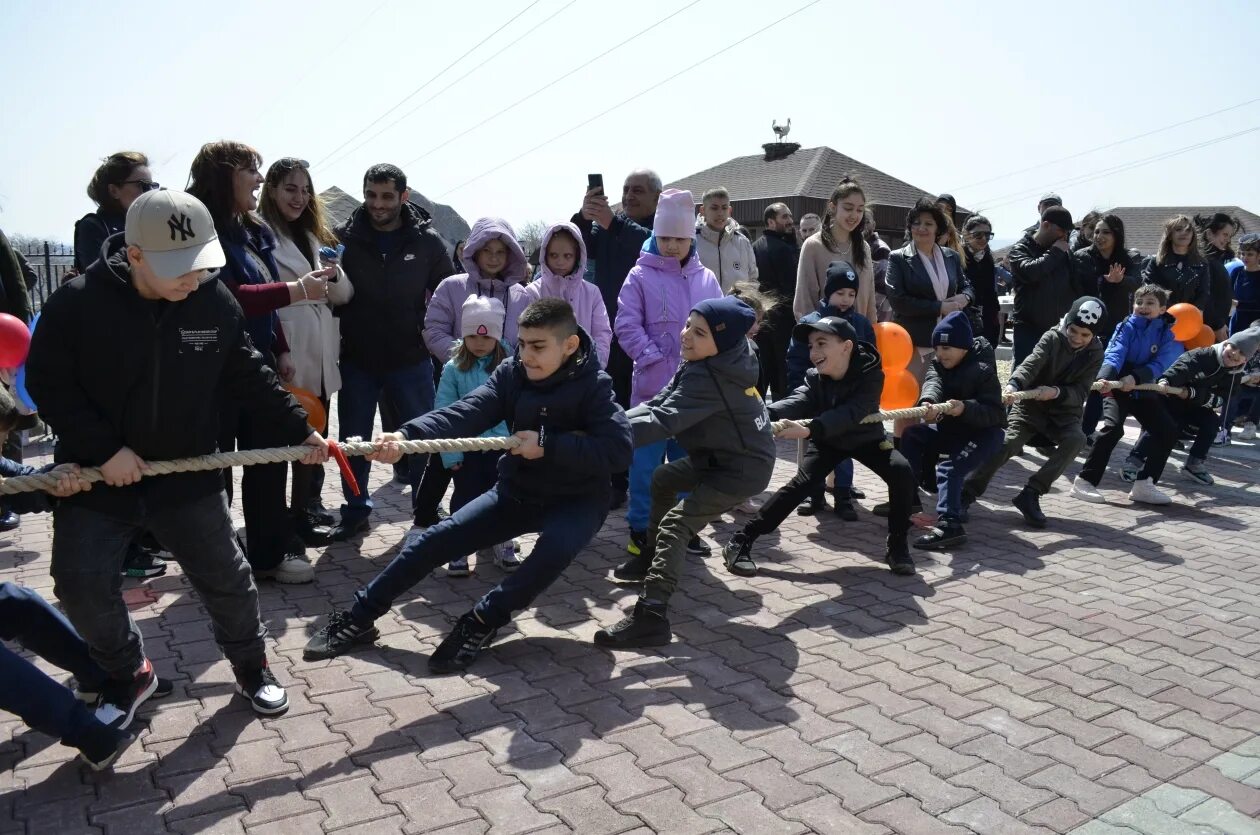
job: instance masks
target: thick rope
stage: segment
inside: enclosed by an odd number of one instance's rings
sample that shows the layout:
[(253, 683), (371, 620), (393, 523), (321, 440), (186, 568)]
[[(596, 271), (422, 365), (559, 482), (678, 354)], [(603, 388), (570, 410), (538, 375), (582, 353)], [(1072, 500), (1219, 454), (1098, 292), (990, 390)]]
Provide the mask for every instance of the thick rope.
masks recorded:
[[(298, 461), (311, 452), (309, 444), (258, 450), (241, 450), (215, 453), (202, 456), (166, 461), (149, 462), (144, 476), (154, 476), (174, 473), (217, 470), (240, 466)], [(404, 454), (455, 452), (475, 452), (512, 449), (520, 444), (519, 438), (505, 437), (397, 441), (397, 445)], [(0, 495), (42, 491), (50, 492), (55, 489), (60, 477), (49, 473), (0, 479)], [(923, 418), (929, 411), (928, 405), (903, 409), (881, 411), (863, 418), (862, 423), (877, 423), (890, 420)], [(337, 444), (346, 456), (364, 456), (377, 450), (376, 444), (356, 439)], [(102, 482), (104, 478), (99, 468), (90, 467), (81, 469), (78, 477), (90, 483)], [(1151, 391), (1180, 396), (1182, 389), (1174, 387), (1163, 388), (1157, 384), (1140, 384), (1134, 390)], [(1012, 393), (1011, 400), (1026, 400), (1036, 398), (1035, 390)], [(785, 421), (776, 421), (771, 424), (776, 435), (783, 429)], [(1101, 390), (1101, 381), (1093, 384), (1093, 390)]]

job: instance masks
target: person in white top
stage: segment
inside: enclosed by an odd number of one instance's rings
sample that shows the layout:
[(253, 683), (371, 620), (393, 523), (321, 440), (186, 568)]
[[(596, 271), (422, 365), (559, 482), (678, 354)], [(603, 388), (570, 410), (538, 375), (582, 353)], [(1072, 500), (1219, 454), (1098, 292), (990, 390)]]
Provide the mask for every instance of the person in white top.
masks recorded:
[(730, 294), (737, 283), (758, 279), (758, 269), (751, 241), (740, 230), (739, 224), (733, 219), (729, 193), (727, 189), (719, 187), (708, 190), (702, 197), (701, 212), (696, 225), (696, 244), (697, 254), (702, 264), (714, 273), (724, 294)]
[[(313, 394), (324, 406), (324, 425), (317, 427), (321, 434), (327, 434), (327, 415), (330, 396), (341, 388), (341, 378), (338, 366), (340, 339), (338, 323), (332, 314), (332, 307), (349, 302), (354, 290), (335, 253), (338, 241), (329, 224), (322, 203), (315, 194), (307, 161), (287, 156), (274, 162), (268, 169), (259, 199), (259, 210), (276, 234), (277, 244), (273, 253), (281, 281), (302, 281), (303, 298), (278, 311), (290, 349), (294, 370), (290, 383)], [(321, 502), (324, 468), (293, 464), (291, 506), (299, 536), (310, 546), (325, 544), (335, 519)], [(336, 274), (318, 282), (303, 279), (310, 271), (335, 266)], [(306, 563), (306, 570), (295, 570), (290, 582), (304, 582), (313, 577), (313, 569)]]

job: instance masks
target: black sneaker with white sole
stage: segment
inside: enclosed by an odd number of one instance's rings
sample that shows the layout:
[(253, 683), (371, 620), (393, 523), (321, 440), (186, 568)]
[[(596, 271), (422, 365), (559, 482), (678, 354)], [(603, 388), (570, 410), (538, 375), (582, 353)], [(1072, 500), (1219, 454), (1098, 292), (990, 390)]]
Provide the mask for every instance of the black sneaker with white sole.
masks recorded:
[(686, 553), (699, 556), (708, 556), (712, 554), (712, 549), (710, 545), (698, 535), (691, 538), (686, 547)]
[(141, 668), (131, 679), (125, 680), (110, 679), (102, 688), (95, 712), (96, 719), (107, 726), (116, 730), (124, 730), (131, 724), (138, 708), (155, 693), (158, 687), (159, 681), (149, 660), (145, 657)]
[(274, 715), (285, 712), (289, 706), (287, 694), (265, 662), (260, 668), (246, 670), (234, 669), (236, 680), (236, 693), (249, 700), (254, 711), (261, 715)]
[(110, 767), (137, 737), (129, 732), (117, 729), (98, 723), (93, 724), (84, 730), (74, 745), (80, 750), (80, 759), (94, 771), (102, 771)]
[(310, 661), (333, 658), (349, 651), (356, 645), (374, 643), (379, 637), (379, 631), (372, 622), (362, 623), (355, 620), (348, 610), (335, 610), (329, 617), (328, 623), (311, 637), (304, 649), (304, 660)]
[(439, 645), (429, 658), (429, 671), (436, 674), (461, 672), (474, 662), (482, 650), (489, 646), (497, 633), (497, 629), (491, 627), (482, 622), (472, 611), (461, 616), (452, 631)]
[[(76, 699), (93, 708), (97, 707), (100, 703), (103, 684), (95, 687), (83, 687), (77, 680), (72, 678), (66, 685), (74, 692)], [(149, 699), (159, 699), (167, 697), (173, 692), (174, 686), (172, 681), (158, 676), (157, 685)]]

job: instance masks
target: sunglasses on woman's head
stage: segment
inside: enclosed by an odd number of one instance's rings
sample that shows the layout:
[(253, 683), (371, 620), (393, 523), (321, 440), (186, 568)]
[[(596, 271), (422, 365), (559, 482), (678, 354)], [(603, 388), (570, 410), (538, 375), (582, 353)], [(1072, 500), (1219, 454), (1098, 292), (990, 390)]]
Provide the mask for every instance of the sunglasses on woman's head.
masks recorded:
[(276, 161), (275, 165), (282, 170), (291, 170), (295, 168), (309, 169), (310, 165), (308, 161), (302, 159), (290, 157), (286, 157)]

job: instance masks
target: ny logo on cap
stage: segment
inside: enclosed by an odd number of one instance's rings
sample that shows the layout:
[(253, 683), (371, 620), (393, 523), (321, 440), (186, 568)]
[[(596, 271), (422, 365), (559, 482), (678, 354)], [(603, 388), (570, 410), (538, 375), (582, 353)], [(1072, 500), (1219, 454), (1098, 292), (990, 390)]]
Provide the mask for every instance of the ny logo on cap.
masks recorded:
[(185, 213), (181, 212), (177, 214), (173, 212), (167, 222), (171, 235), (171, 240), (174, 241), (176, 234), (180, 234), (180, 242), (185, 241), (196, 236), (192, 226), (191, 218)]

